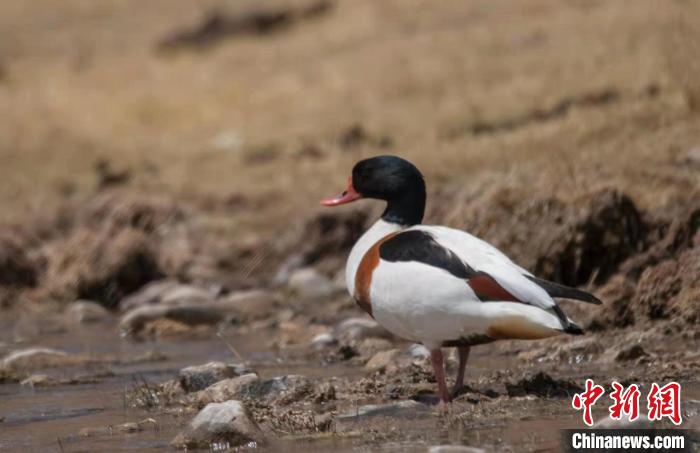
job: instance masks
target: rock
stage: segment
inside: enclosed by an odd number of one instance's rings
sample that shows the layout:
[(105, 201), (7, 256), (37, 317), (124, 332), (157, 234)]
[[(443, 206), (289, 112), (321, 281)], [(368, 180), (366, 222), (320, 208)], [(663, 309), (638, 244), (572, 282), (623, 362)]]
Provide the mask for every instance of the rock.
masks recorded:
[[(299, 321), (278, 321), (278, 333), (270, 343), (270, 345), (276, 348), (285, 348), (294, 345), (309, 344), (312, 338), (318, 333), (326, 330), (325, 326), (315, 324), (311, 324), (306, 320), (299, 318)], [(280, 317), (284, 319), (285, 315)]]
[(312, 298), (317, 298), (329, 296), (335, 291), (335, 286), (330, 279), (325, 276), (320, 274), (312, 268), (302, 268), (292, 272), (288, 284), (289, 288), (301, 297)]
[(93, 360), (85, 356), (69, 354), (63, 351), (48, 348), (36, 347), (12, 352), (3, 358), (2, 363), (2, 367), (8, 369), (33, 369), (51, 367), (76, 365), (88, 363)]
[(83, 300), (79, 300), (69, 305), (66, 312), (70, 319), (77, 323), (92, 323), (104, 321), (109, 317), (109, 312), (102, 306), (95, 302)]
[(33, 387), (50, 386), (53, 382), (48, 375), (42, 374), (35, 374), (30, 376), (19, 383), (23, 386)]
[(262, 400), (279, 405), (285, 405), (299, 400), (314, 393), (314, 386), (310, 380), (304, 376), (298, 375), (287, 375), (265, 380), (261, 380), (252, 382), (243, 388), (243, 397), (258, 400)]
[(366, 358), (370, 358), (380, 351), (385, 351), (393, 348), (394, 344), (386, 339), (380, 338), (365, 338), (355, 345), (356, 350), (358, 354), (362, 357)]
[(216, 295), (205, 289), (192, 285), (181, 284), (168, 289), (162, 294), (160, 302), (161, 304), (172, 305), (182, 305), (199, 302), (212, 302)]
[(215, 325), (231, 317), (238, 317), (245, 320), (254, 319), (267, 316), (279, 304), (276, 296), (264, 290), (253, 290), (238, 292), (218, 300), (206, 300), (198, 297), (204, 297), (203, 290), (184, 289), (180, 288), (175, 288), (181, 296), (189, 295), (183, 298), (172, 296), (164, 299), (162, 303), (155, 305), (145, 305), (135, 308), (123, 315), (120, 325), (120, 329), (124, 335), (138, 335), (148, 323), (165, 319), (175, 321), (189, 326), (202, 325)]
[(415, 417), (417, 413), (428, 409), (427, 405), (411, 400), (395, 403), (372, 405), (365, 405), (358, 408), (337, 416), (335, 421), (343, 422), (354, 421), (358, 421), (380, 416), (383, 417)]
[(242, 364), (226, 364), (222, 362), (213, 361), (202, 365), (186, 367), (179, 371), (179, 378), (180, 384), (186, 392), (193, 392), (202, 390), (217, 382), (230, 378), (241, 376), (251, 372)]
[(414, 359), (428, 359), (430, 356), (430, 351), (424, 346), (422, 344), (414, 343), (408, 347), (407, 351), (410, 357)]
[(117, 433), (128, 433), (141, 432), (148, 428), (158, 429), (158, 424), (154, 418), (148, 418), (137, 422), (127, 422), (122, 424), (99, 427), (90, 427), (81, 429), (78, 433), (78, 437), (92, 437), (110, 435)]
[(196, 393), (194, 396), (195, 401), (202, 406), (214, 402), (222, 402), (233, 399), (239, 398), (243, 395), (245, 387), (259, 380), (258, 374), (250, 373), (241, 376), (222, 380)]
[(304, 257), (299, 254), (293, 254), (286, 258), (279, 267), (272, 280), (272, 283), (276, 286), (284, 286), (288, 285), (291, 276), (293, 272), (303, 266), (304, 262)]
[(472, 447), (456, 445), (440, 445), (428, 447), (428, 453), (485, 453), (484, 449)]
[(390, 350), (377, 352), (365, 365), (365, 369), (370, 372), (383, 372), (395, 362), (402, 352), (397, 349), (392, 349)]
[(223, 450), (243, 445), (257, 446), (265, 442), (264, 435), (241, 402), (233, 400), (220, 403), (210, 403), (200, 411), (190, 423), (186, 430), (177, 435), (170, 445), (184, 449), (204, 449), (208, 450), (213, 448)]
[(648, 355), (648, 354), (640, 344), (636, 344), (621, 350), (616, 354), (615, 359), (616, 361), (621, 362), (632, 361)]
[(276, 312), (280, 304), (279, 297), (269, 291), (261, 289), (254, 289), (252, 290), (238, 291), (228, 295), (217, 302), (222, 311), (227, 314), (234, 315), (243, 320), (255, 320), (265, 318)]
[(361, 318), (348, 318), (336, 326), (335, 331), (335, 336), (344, 342), (354, 342), (373, 337), (378, 338), (392, 339), (392, 334), (372, 319), (368, 318)]
[(198, 404), (206, 404), (210, 402), (219, 402), (231, 399), (252, 400), (256, 402), (272, 403), (278, 405), (285, 405), (313, 394), (314, 387), (309, 379), (303, 376), (295, 375), (282, 376), (263, 380), (253, 373), (221, 381), (197, 393), (195, 399)]
[(311, 340), (310, 345), (313, 349), (319, 350), (331, 347), (337, 344), (337, 340), (333, 337), (332, 333), (324, 332), (318, 334)]
[(125, 312), (144, 305), (154, 305), (160, 302), (162, 298), (167, 291), (178, 286), (179, 284), (176, 280), (170, 279), (160, 279), (147, 284), (137, 291), (119, 301), (119, 309)]
[(148, 323), (156, 321), (165, 320), (177, 321), (179, 323), (190, 326), (199, 325), (214, 325), (224, 320), (224, 315), (219, 309), (211, 304), (205, 304), (195, 303), (195, 305), (179, 305), (175, 306), (165, 305), (160, 305), (142, 306), (134, 309), (125, 314), (121, 319), (119, 327), (123, 336), (138, 335)]

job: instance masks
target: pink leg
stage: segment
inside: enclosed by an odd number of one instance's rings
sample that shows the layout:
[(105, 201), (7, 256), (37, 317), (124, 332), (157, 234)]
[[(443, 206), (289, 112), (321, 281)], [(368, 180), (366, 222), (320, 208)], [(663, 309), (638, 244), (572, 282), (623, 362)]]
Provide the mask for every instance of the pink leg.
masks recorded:
[(458, 347), (459, 365), (458, 372), (453, 389), (452, 394), (453, 398), (464, 386), (464, 381), (465, 371), (469, 355), (470, 349), (469, 345), (462, 347)]
[(451, 397), (448, 391), (446, 383), (445, 376), (443, 360), (443, 354), (441, 349), (437, 348), (430, 351), (431, 362), (433, 367), (440, 395), (442, 402), (447, 403), (451, 402)]

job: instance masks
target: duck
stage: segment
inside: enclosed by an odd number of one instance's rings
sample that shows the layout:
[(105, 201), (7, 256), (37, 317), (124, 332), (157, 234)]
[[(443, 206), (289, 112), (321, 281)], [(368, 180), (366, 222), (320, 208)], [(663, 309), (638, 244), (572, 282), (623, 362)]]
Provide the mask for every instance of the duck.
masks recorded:
[[(334, 207), (365, 199), (386, 201), (386, 207), (381, 216), (355, 243), (348, 256), (345, 272), (347, 290), (361, 308), (396, 337), (422, 344), (429, 350), (440, 401), (446, 405), (462, 390), (469, 353), (472, 347), (500, 340), (536, 340), (564, 334), (581, 336), (583, 329), (566, 315), (555, 299), (569, 299), (598, 305), (603, 303), (591, 293), (537, 277), (514, 262), (494, 246), (464, 231), (443, 226), (423, 224), (427, 197), (424, 177), (414, 164), (398, 156), (382, 155), (361, 160), (354, 165), (345, 190), (340, 195), (322, 200), (321, 205)], [(453, 388), (449, 390), (446, 382), (443, 348), (456, 348), (459, 364)]]

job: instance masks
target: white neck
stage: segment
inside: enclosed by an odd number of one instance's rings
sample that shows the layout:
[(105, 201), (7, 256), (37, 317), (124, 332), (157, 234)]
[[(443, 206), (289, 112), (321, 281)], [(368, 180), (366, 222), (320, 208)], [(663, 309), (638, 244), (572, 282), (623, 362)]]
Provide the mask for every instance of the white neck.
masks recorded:
[(387, 222), (380, 218), (374, 225), (363, 234), (353, 247), (348, 258), (346, 266), (346, 282), (347, 288), (351, 296), (354, 296), (355, 286), (355, 275), (361, 261), (367, 251), (377, 242), (384, 237), (390, 234), (406, 228), (395, 223)]

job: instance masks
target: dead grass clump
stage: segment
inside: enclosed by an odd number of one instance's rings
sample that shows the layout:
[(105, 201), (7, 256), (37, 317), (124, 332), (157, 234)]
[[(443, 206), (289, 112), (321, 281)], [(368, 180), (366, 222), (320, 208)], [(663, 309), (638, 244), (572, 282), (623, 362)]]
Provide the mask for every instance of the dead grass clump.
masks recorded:
[(679, 320), (690, 323), (697, 323), (700, 319), (698, 308), (700, 301), (700, 232), (700, 209), (685, 209), (685, 215), (675, 213), (673, 219), (655, 226), (657, 230), (650, 235), (658, 239), (644, 252), (632, 257), (620, 266), (620, 272), (598, 293), (606, 303), (596, 314), (589, 324), (590, 329), (602, 329), (612, 327), (623, 327), (634, 324), (661, 319)]
[(174, 31), (164, 38), (158, 45), (158, 50), (167, 52), (187, 48), (205, 48), (218, 43), (225, 39), (245, 35), (265, 35), (278, 32), (291, 26), (302, 20), (315, 18), (329, 12), (334, 6), (332, 2), (325, 0), (319, 0), (301, 8), (281, 7), (275, 9), (247, 11), (236, 15), (226, 13), (219, 11), (213, 11), (199, 24), (193, 28)]
[(115, 230), (130, 228), (141, 230), (146, 233), (153, 233), (183, 221), (185, 216), (184, 211), (175, 203), (165, 198), (139, 195), (117, 192), (105, 192), (88, 203), (78, 214), (79, 219), (83, 225), (89, 228)]
[(31, 257), (23, 240), (16, 234), (8, 230), (0, 232), (0, 286), (19, 287), (32, 287), (36, 285), (39, 272), (37, 260)]
[[(60, 219), (49, 219), (48, 225), (57, 225), (53, 231), (38, 231), (26, 234), (34, 240), (20, 242), (0, 238), (0, 262), (4, 267), (1, 278), (38, 288), (33, 293), (34, 298), (69, 301), (79, 298), (97, 301), (109, 308), (115, 308), (121, 298), (153, 280), (167, 275), (180, 275), (189, 267), (194, 251), (187, 233), (184, 211), (176, 204), (166, 199), (116, 192), (104, 192), (83, 204), (59, 211)], [(34, 221), (21, 229), (25, 232), (34, 231)], [(0, 284), (8, 285), (9, 281), (1, 280)]]
[(115, 232), (107, 231), (98, 232), (85, 228), (80, 228), (64, 240), (55, 242), (46, 247), (45, 252), (48, 264), (43, 284), (48, 296), (58, 300), (73, 300), (78, 298), (97, 301), (109, 308), (115, 308), (121, 298), (163, 275), (158, 265), (156, 251), (144, 232), (131, 228), (122, 229)]

